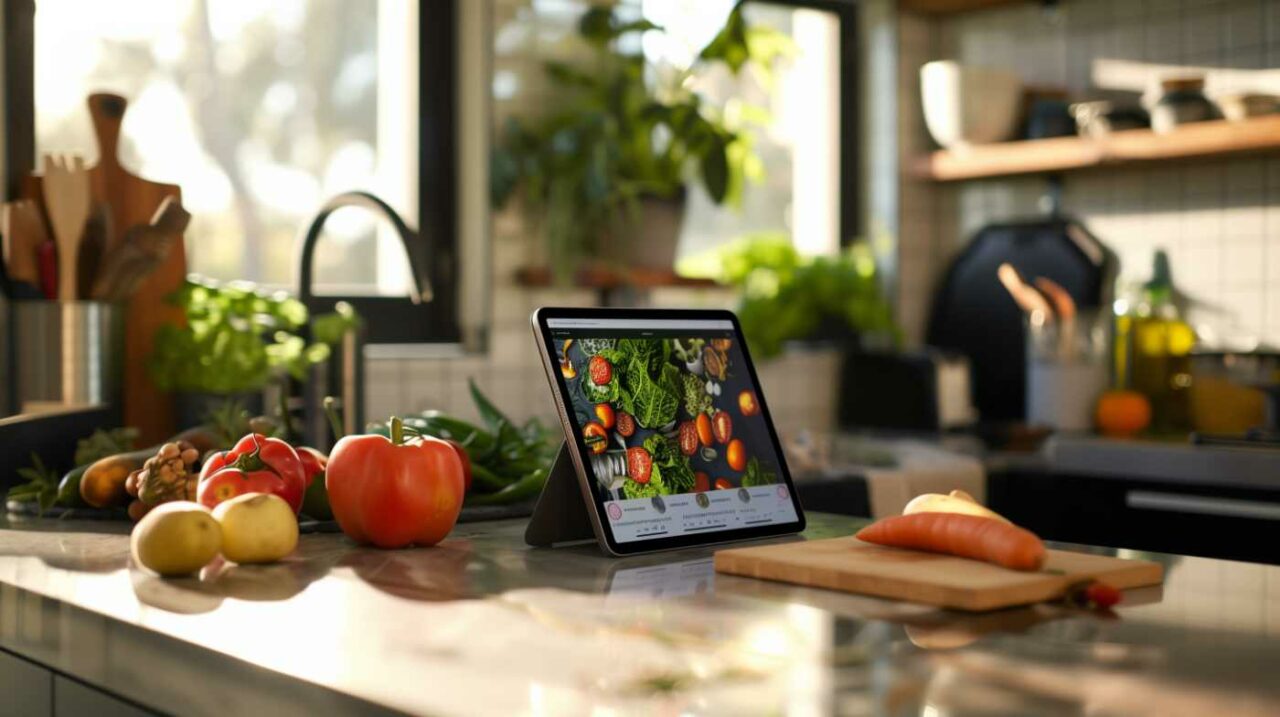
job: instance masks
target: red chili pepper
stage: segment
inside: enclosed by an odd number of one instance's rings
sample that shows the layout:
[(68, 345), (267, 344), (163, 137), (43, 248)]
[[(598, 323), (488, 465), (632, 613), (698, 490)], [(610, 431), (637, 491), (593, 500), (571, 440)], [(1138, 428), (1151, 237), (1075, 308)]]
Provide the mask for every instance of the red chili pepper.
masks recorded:
[(1123, 601), (1123, 593), (1117, 588), (1098, 581), (1090, 581), (1078, 584), (1069, 589), (1066, 596), (1068, 602), (1081, 607), (1103, 610), (1107, 610)]
[(1124, 597), (1121, 591), (1109, 585), (1099, 582), (1094, 582), (1085, 588), (1085, 597), (1091, 604), (1099, 608), (1110, 608), (1120, 603)]

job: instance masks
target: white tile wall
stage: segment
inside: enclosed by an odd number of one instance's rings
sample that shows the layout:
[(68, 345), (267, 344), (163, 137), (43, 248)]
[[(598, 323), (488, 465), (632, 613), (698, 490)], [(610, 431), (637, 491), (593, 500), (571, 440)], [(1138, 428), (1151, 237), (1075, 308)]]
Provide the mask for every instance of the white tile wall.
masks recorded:
[[(1148, 278), (1153, 250), (1162, 247), (1170, 252), (1175, 281), (1198, 298), (1222, 308), (1235, 328), (1280, 345), (1280, 157), (1247, 157), (1188, 164), (1106, 170), (1066, 175), (1064, 207), (1116, 251), (1122, 261), (1122, 284)], [(901, 150), (906, 157), (934, 148), (919, 119), (918, 66), (931, 59), (952, 58), (969, 64), (1006, 66), (1021, 73), (1027, 84), (1065, 87), (1075, 99), (1090, 96), (1089, 62), (1095, 57), (1250, 68), (1280, 66), (1280, 2), (1269, 0), (1220, 0), (1213, 2), (1166, 0), (1063, 0), (1057, 20), (1049, 20), (1034, 2), (938, 20), (912, 18), (909, 22), (933, 28), (932, 44), (919, 46), (920, 28), (901, 32), (900, 60)], [(921, 186), (902, 179), (899, 304), (908, 335), (918, 340), (925, 324), (921, 307), (948, 260), (983, 224), (1038, 216), (1037, 201), (1045, 186), (1041, 179), (1023, 178)]]

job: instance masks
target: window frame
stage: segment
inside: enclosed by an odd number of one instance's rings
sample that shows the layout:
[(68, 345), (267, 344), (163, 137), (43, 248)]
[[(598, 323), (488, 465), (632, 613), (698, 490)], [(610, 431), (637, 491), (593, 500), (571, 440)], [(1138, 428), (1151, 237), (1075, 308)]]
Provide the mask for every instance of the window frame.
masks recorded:
[[(461, 337), (458, 304), (459, 280), (458, 210), (457, 106), (458, 3), (466, 0), (418, 0), (419, 69), (418, 148), (418, 215), (416, 219), (419, 255), (425, 258), (434, 298), (413, 312), (423, 322), (421, 335), (430, 343), (457, 343)], [(3, 123), (4, 146), (3, 187), (5, 198), (17, 197), (21, 178), (36, 169), (34, 85), (34, 24), (37, 0), (2, 0), (3, 26), (3, 89), (5, 97)], [(366, 323), (369, 343), (379, 343), (378, 337), (395, 333), (382, 316), (367, 316)]]
[(799, 9), (809, 9), (834, 14), (839, 22), (839, 135), (839, 231), (838, 247), (846, 248), (862, 237), (865, 229), (861, 220), (861, 205), (859, 192), (861, 127), (859, 100), (859, 63), (858, 0), (738, 0), (743, 5), (757, 4), (787, 6)]

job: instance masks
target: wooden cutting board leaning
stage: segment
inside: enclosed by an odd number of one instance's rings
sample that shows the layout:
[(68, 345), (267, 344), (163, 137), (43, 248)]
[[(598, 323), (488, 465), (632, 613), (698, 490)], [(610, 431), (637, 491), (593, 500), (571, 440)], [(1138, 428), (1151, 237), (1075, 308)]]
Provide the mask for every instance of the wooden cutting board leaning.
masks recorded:
[(1050, 549), (1044, 567), (1037, 571), (1016, 571), (988, 563), (948, 555), (872, 545), (850, 537), (720, 550), (714, 554), (714, 564), (717, 572), (908, 601), (969, 611), (982, 611), (1061, 599), (1074, 584), (1096, 579), (1120, 590), (1161, 584), (1164, 567), (1157, 563)]
[[(137, 286), (128, 300), (123, 385), (124, 424), (138, 428), (140, 443), (156, 443), (175, 432), (172, 402), (153, 383), (146, 369), (157, 329), (167, 323), (183, 323), (182, 310), (165, 302), (167, 296), (181, 287), (187, 272), (182, 234), (190, 217), (181, 207), (180, 187), (144, 180), (121, 166), (118, 154), (120, 131), (128, 101), (116, 94), (91, 94), (88, 105), (99, 150), (99, 162), (87, 170), (88, 200), (83, 202), (77, 193), (70, 208), (79, 214), (79, 230), (65, 243), (66, 251), (78, 254), (71, 262), (59, 261), (63, 300), (85, 281), (77, 275), (79, 246), (86, 230), (95, 233), (87, 239), (99, 265), (98, 278), (111, 267), (150, 271), (149, 275), (122, 276), (117, 273), (110, 276), (110, 286)], [(67, 193), (46, 188), (47, 177), (31, 175), (22, 180), (21, 195), (41, 205), (64, 246), (55, 216)], [(118, 300), (123, 296), (99, 294), (96, 284), (91, 299)], [(124, 246), (136, 240), (140, 246)]]

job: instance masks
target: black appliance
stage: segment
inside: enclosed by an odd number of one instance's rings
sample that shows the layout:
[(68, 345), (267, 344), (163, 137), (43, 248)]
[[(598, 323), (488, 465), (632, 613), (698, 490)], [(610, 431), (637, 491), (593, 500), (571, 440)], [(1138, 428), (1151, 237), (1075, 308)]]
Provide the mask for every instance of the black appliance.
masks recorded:
[(997, 278), (997, 267), (1008, 261), (1026, 278), (1046, 277), (1060, 284), (1070, 294), (1082, 311), (1109, 308), (1118, 263), (1114, 255), (1078, 221), (1060, 216), (1043, 220), (990, 225), (979, 230), (966, 248), (953, 261), (936, 293), (926, 334), (926, 344), (936, 348), (955, 351), (968, 357), (972, 368), (973, 402), (983, 423), (1018, 421), (1025, 418), (1026, 371), (1026, 341), (1023, 314)]

